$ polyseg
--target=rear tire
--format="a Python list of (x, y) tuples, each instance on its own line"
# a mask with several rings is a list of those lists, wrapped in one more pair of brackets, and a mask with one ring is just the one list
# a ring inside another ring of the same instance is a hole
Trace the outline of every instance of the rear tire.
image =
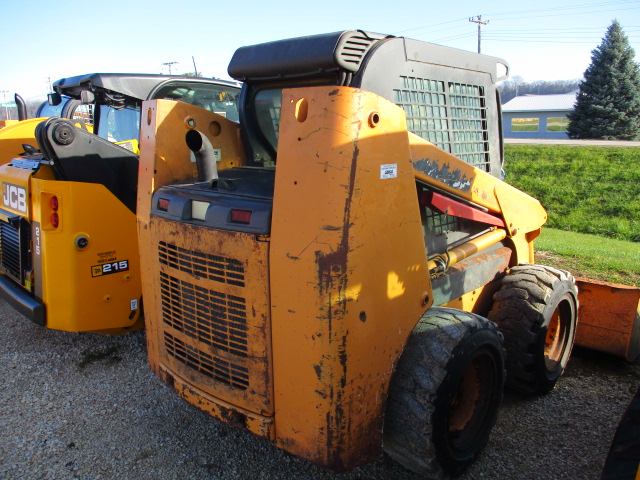
[(391, 382), (385, 418), (383, 447), (386, 453), (405, 467), (428, 478), (438, 479), (448, 475), (459, 475), (473, 462), (488, 441), (501, 402), (504, 379), (504, 362), (501, 336), (493, 323), (478, 315), (447, 308), (431, 308), (421, 319), (408, 341)]
[(488, 318), (497, 323), (505, 339), (505, 348), (507, 352), (507, 387), (525, 394), (543, 394), (551, 391), (562, 374), (570, 356), (576, 331), (578, 304), (575, 280), (569, 272), (549, 267), (537, 265), (522, 265), (511, 269), (511, 273), (503, 279), (501, 290), (494, 295), (494, 303)]

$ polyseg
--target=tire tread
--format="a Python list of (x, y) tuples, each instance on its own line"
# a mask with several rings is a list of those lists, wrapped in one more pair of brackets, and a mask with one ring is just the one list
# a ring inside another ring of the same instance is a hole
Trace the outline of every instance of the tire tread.
[(502, 281), (502, 287), (494, 296), (494, 303), (488, 318), (498, 324), (500, 331), (505, 335), (505, 347), (507, 354), (507, 375), (506, 386), (514, 390), (527, 394), (538, 394), (545, 393), (552, 389), (554, 385), (542, 385), (536, 382), (535, 365), (537, 360), (534, 348), (541, 328), (545, 321), (544, 311), (554, 289), (562, 283), (569, 284), (577, 305), (577, 289), (574, 277), (569, 272), (548, 266), (527, 264), (513, 267), (510, 272)]

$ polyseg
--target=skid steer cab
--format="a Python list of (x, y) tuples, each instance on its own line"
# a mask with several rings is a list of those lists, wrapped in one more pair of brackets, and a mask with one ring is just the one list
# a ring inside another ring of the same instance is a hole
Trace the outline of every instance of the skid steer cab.
[[(502, 396), (507, 348), (506, 381), (525, 392), (542, 393), (552, 389), (570, 354), (576, 322), (576, 290), (572, 277), (566, 272), (533, 265), (533, 241), (547, 217), (539, 202), (499, 180), (502, 158), (499, 97), (495, 86), (503, 60), (413, 40), (355, 30), (242, 47), (235, 52), (227, 71), (242, 83), (239, 125), (209, 112), (162, 100), (144, 102), (138, 201), (138, 219), (149, 360), (152, 369), (184, 399), (224, 422), (276, 442), (277, 446), (336, 472), (379, 458), (383, 450), (408, 468), (431, 478), (459, 474), (475, 459), (489, 439)], [(186, 144), (196, 157), (199, 177), (190, 176), (190, 154), (178, 151)]]
[(122, 74), (92, 74), (62, 79), (54, 84), (55, 94), (50, 95), (49, 103), (54, 106), (63, 100), (62, 118), (54, 117), (39, 122), (35, 130), (36, 145), (26, 149), (30, 151), (0, 166), (0, 181), (2, 185), (2, 204), (0, 208), (0, 295), (23, 314), (38, 324), (57, 330), (118, 333), (142, 326), (141, 288), (136, 217), (140, 116), (141, 101), (151, 98), (171, 98), (211, 110), (233, 122), (239, 118), (235, 99), (241, 90), (235, 82), (154, 75)]

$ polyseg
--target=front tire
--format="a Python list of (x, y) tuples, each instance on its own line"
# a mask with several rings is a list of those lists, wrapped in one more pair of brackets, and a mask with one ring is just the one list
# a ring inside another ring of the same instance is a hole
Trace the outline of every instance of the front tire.
[(577, 289), (573, 276), (568, 272), (550, 267), (535, 265), (522, 265), (511, 269), (510, 273), (503, 279), (501, 290), (494, 295), (494, 303), (488, 318), (497, 323), (505, 339), (505, 348), (507, 352), (507, 387), (525, 394), (543, 394), (551, 391), (562, 374), (569, 359), (573, 345), (576, 331), (578, 306)]
[(504, 362), (501, 336), (493, 323), (478, 315), (448, 308), (432, 308), (423, 316), (410, 337), (402, 355), (391, 383), (385, 418), (383, 447), (386, 453), (405, 467), (428, 478), (437, 479), (446, 475), (459, 475), (473, 462), (488, 441), (501, 402), (504, 379)]

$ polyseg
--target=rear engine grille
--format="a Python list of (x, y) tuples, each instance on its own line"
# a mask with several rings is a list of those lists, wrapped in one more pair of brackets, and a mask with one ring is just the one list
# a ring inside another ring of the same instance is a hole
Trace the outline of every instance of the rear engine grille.
[(20, 277), (20, 242), (19, 231), (6, 222), (0, 222), (0, 242), (1, 260), (2, 266), (6, 269), (7, 273), (14, 277)]
[[(155, 291), (150, 300), (154, 304), (147, 319), (150, 334), (154, 336), (158, 366), (173, 374), (206, 395), (248, 411), (259, 412), (268, 416), (273, 414), (273, 403), (271, 338), (268, 283), (261, 280), (268, 277), (267, 261), (270, 243), (257, 240), (254, 234), (221, 230), (158, 217), (151, 227), (151, 235), (155, 238), (153, 255), (158, 268)], [(223, 271), (211, 274), (212, 269)]]
[(234, 364), (206, 353), (188, 345), (165, 331), (164, 335), (165, 347), (168, 354), (180, 362), (203, 375), (242, 390), (246, 390), (248, 386), (249, 380), (248, 369)]
[(186, 335), (206, 344), (241, 357), (247, 357), (247, 331), (246, 302), (244, 298), (207, 289), (173, 277), (161, 272), (161, 288), (163, 321), (172, 328)]
[(5, 273), (19, 283), (22, 284), (24, 279), (24, 271), (30, 269), (30, 262), (28, 249), (30, 234), (29, 223), (19, 217), (15, 217), (10, 220), (11, 223), (0, 221), (0, 263)]
[(244, 268), (241, 262), (235, 259), (208, 254), (186, 249), (161, 241), (159, 244), (159, 259), (161, 264), (166, 265), (177, 270), (188, 273), (197, 277), (205, 278), (227, 284), (243, 287), (245, 286)]

